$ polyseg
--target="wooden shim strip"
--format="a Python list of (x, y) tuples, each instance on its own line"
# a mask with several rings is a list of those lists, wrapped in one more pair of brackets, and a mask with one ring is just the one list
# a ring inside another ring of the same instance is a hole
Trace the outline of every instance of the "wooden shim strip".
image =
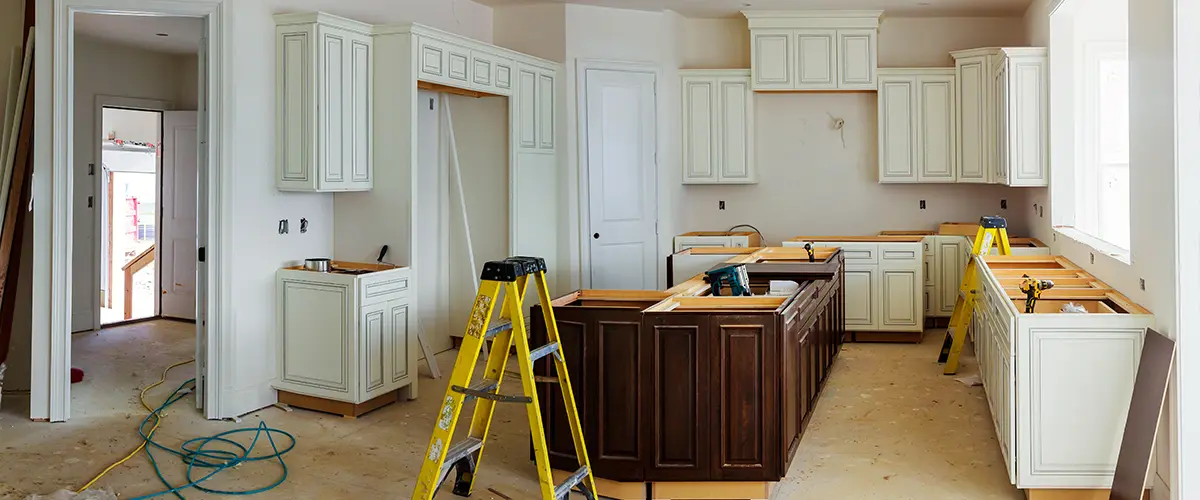
[(1151, 462), (1151, 455), (1155, 444), (1161, 412), (1166, 398), (1168, 384), (1175, 355), (1175, 342), (1151, 329), (1147, 329), (1117, 461), (1112, 483), (1111, 500), (1136, 500), (1142, 497)]
[(429, 82), (422, 80), (418, 80), (417, 85), (418, 89), (457, 95), (475, 98), (492, 97), (505, 97), (500, 95), (484, 92), (471, 90), (435, 83)]

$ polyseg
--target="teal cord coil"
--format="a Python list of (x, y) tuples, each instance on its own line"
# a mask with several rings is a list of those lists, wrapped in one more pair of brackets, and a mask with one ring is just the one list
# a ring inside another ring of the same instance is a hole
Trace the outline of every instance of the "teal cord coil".
[[(186, 500), (180, 492), (192, 488), (207, 493), (225, 495), (252, 495), (275, 489), (287, 479), (288, 469), (282, 457), (295, 447), (295, 437), (286, 431), (269, 427), (263, 421), (257, 426), (230, 430), (206, 437), (195, 438), (184, 442), (178, 449), (167, 447), (154, 440), (154, 433), (146, 428), (161, 416), (163, 411), (189, 394), (194, 388), (195, 379), (190, 379), (182, 384), (156, 409), (141, 422), (138, 431), (146, 444), (145, 451), (158, 479), (166, 489), (152, 494), (135, 497), (132, 500), (142, 500), (171, 495), (181, 500)], [(269, 485), (246, 490), (227, 490), (204, 487), (204, 483), (223, 471), (245, 464), (265, 461), (277, 462), (281, 470), (279, 478)], [(164, 477), (153, 451), (158, 450), (179, 457), (186, 465), (186, 484), (174, 486)], [(260, 444), (263, 440), (270, 445), (270, 453), (255, 455), (254, 451)], [(254, 433), (248, 445), (243, 444), (232, 437)], [(275, 440), (287, 437), (287, 446), (281, 448)]]

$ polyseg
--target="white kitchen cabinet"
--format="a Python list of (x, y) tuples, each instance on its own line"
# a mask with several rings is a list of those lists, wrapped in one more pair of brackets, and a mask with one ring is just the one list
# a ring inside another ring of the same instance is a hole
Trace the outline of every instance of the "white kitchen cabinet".
[(684, 161), (683, 184), (705, 184), (728, 183), (748, 184), (757, 182), (754, 160), (754, 107), (749, 72), (744, 70), (682, 70), (683, 121), (682, 134)]
[(725, 231), (697, 231), (677, 235), (674, 239), (674, 252), (680, 252), (689, 248), (698, 248), (702, 247), (715, 248), (723, 247), (736, 248), (758, 247), (762, 246), (761, 238), (758, 233), (750, 231), (729, 232)]
[(415, 318), (409, 314), (410, 272), (407, 267), (392, 268), (371, 264), (353, 264), (334, 261), (334, 269), (361, 269), (362, 274), (339, 272), (312, 272), (299, 267), (281, 269), (277, 273), (277, 310), (279, 330), (277, 349), (278, 377), (273, 386), (288, 393), (357, 405), (406, 387), (409, 399), (417, 396)]
[(948, 316), (952, 314), (956, 304), (965, 269), (968, 264), (969, 250), (964, 251), (964, 247), (968, 242), (967, 238), (952, 236), (939, 236), (937, 240), (937, 251), (938, 274), (939, 280), (937, 284), (938, 293), (937, 302), (938, 306), (936, 312), (938, 316)]
[(877, 33), (881, 11), (745, 11), (751, 32), (751, 54), (752, 86), (755, 91), (876, 90), (877, 46)]
[[(1039, 303), (1039, 313), (1023, 313), (1024, 299), (1008, 295), (985, 257), (980, 266), (980, 300), (972, 320), (980, 373), (1011, 482), (1019, 489), (1108, 489), (1111, 485), (1146, 328), (1154, 325), (1153, 316), (1112, 291), (1098, 300), (1072, 300), (1087, 307), (1089, 314), (1057, 313), (1060, 302), (1044, 297)], [(1087, 410), (1088, 419), (1078, 418), (1081, 407)], [(1035, 269), (1051, 269), (1042, 262)]]
[(956, 138), (957, 134), (956, 95), (954, 70), (949, 68), (915, 68), (911, 69), (880, 69), (878, 77), (879, 183), (914, 182), (948, 183), (957, 181)]
[(988, 48), (951, 52), (956, 62), (958, 101), (958, 182), (973, 183), (993, 183), (1013, 186), (1046, 187), (1049, 179), (1048, 129), (1047, 49), (1026, 46), (1022, 48)]
[(276, 41), (277, 129), (279, 133), (276, 158), (277, 188), (281, 190), (326, 192), (370, 190), (373, 182), (372, 107), (372, 49), (371, 26), (325, 14), (288, 14), (276, 16)]
[(797, 238), (782, 243), (786, 247), (803, 247), (807, 241), (818, 247), (842, 247), (845, 262), (845, 327), (850, 332), (923, 332), (926, 305), (925, 258), (922, 242), (841, 242), (834, 240), (808, 240)]

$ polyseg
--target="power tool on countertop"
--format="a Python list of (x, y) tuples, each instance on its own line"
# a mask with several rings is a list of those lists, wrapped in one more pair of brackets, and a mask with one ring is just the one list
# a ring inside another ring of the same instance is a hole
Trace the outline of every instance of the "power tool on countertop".
[(1023, 279), (1018, 288), (1026, 294), (1026, 302), (1025, 313), (1034, 313), (1035, 306), (1037, 301), (1040, 297), (1042, 291), (1053, 288), (1054, 284), (1052, 280), (1040, 280), (1033, 278), (1026, 274), (1022, 276)]
[(817, 255), (813, 251), (813, 247), (812, 243), (804, 243), (804, 251), (808, 252), (808, 262), (817, 262)]
[(705, 280), (712, 285), (712, 296), (721, 296), (722, 286), (728, 286), (731, 296), (750, 296), (752, 295), (749, 285), (748, 275), (746, 270), (744, 264), (735, 264), (710, 270), (705, 273)]

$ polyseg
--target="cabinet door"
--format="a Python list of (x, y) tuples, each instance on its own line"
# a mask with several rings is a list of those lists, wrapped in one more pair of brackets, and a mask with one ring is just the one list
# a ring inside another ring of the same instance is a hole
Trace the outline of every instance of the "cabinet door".
[(760, 29), (752, 31), (752, 67), (753, 88), (764, 90), (785, 90), (793, 88), (795, 72), (793, 66), (795, 57), (793, 53), (793, 46), (794, 34), (791, 30)]
[(349, 181), (349, 149), (345, 139), (352, 136), (352, 124), (347, 120), (354, 115), (348, 107), (351, 102), (351, 90), (347, 85), (347, 75), (350, 68), (349, 53), (350, 41), (346, 33), (340, 30), (318, 26), (318, 79), (317, 131), (318, 135), (318, 189), (334, 189)]
[(500, 94), (505, 95), (509, 95), (512, 90), (514, 74), (514, 64), (511, 59), (497, 58), (494, 63), (492, 83)]
[(764, 480), (777, 472), (780, 455), (778, 451), (779, 413), (777, 398), (778, 373), (775, 362), (778, 358), (771, 354), (776, 344), (774, 317), (759, 315), (713, 315), (711, 322), (711, 341), (713, 345), (709, 391), (712, 427), (714, 480)]
[(939, 305), (938, 312), (944, 314), (952, 314), (958, 298), (960, 288), (967, 263), (964, 259), (966, 255), (962, 251), (960, 242), (955, 242), (938, 241), (939, 265), (938, 274), (939, 280), (938, 284), (939, 294), (938, 301)]
[(481, 88), (486, 91), (491, 91), (493, 86), (494, 68), (495, 63), (491, 54), (485, 52), (470, 50), (472, 83), (474, 88)]
[(675, 244), (676, 252), (689, 248), (704, 247), (728, 247), (732, 246), (730, 237), (722, 236), (680, 236), (675, 238)]
[(440, 41), (423, 37), (418, 37), (418, 56), (419, 60), (418, 69), (418, 79), (439, 83), (445, 83), (449, 81), (447, 68), (448, 52), (448, 45)]
[(1008, 105), (1008, 92), (1009, 88), (1006, 83), (1007, 73), (1007, 63), (1002, 61), (996, 68), (993, 77), (992, 90), (993, 104), (991, 109), (994, 117), (995, 131), (990, 137), (992, 141), (991, 162), (995, 183), (1008, 184), (1009, 171), (1011, 167), (1010, 162), (1008, 145), (1010, 144), (1009, 129), (1011, 115)]
[(312, 140), (311, 129), (304, 125), (312, 123), (315, 118), (315, 92), (314, 88), (316, 71), (314, 65), (315, 31), (312, 25), (277, 27), (277, 128), (280, 132), (277, 142), (277, 186), (281, 189), (311, 190), (316, 188), (313, 160), (315, 145)]
[(797, 306), (786, 313), (784, 320), (783, 355), (781, 402), (783, 420), (782, 424), (783, 434), (781, 442), (784, 447), (785, 455), (790, 461), (798, 447), (800, 422), (803, 417), (803, 409), (800, 394), (802, 386), (802, 368), (800, 358), (799, 345), (801, 330), (801, 309)]
[(517, 83), (517, 110), (518, 146), (523, 149), (536, 149), (538, 145), (537, 140), (537, 92), (538, 74), (536, 70), (531, 67), (520, 66), (518, 70)]
[(409, 331), (409, 308), (407, 300), (399, 299), (386, 302), (386, 310), (390, 359), (387, 365), (389, 369), (390, 382), (392, 389), (409, 380), (416, 383), (414, 370), (416, 357), (413, 347), (416, 343), (412, 335), (416, 334)]
[(921, 312), (923, 308), (922, 304), (918, 302), (922, 292), (922, 284), (917, 271), (913, 269), (880, 269), (881, 283), (881, 329), (912, 329), (919, 328), (922, 324)]
[(684, 77), (682, 81), (683, 91), (683, 139), (684, 171), (683, 183), (717, 183), (716, 149), (717, 145), (716, 136), (716, 81), (710, 78), (692, 77)]
[(750, 82), (745, 78), (722, 78), (717, 81), (717, 105), (719, 120), (718, 133), (719, 181), (731, 183), (751, 183), (756, 181), (753, 156), (753, 97)]
[(555, 146), (555, 85), (556, 75), (554, 71), (542, 69), (538, 72), (537, 91), (537, 133), (538, 149), (543, 150), (554, 150)]
[(935, 295), (935, 288), (932, 286), (926, 286), (924, 290), (924, 310), (926, 316), (935, 316), (938, 311), (937, 304), (934, 303)]
[(959, 147), (957, 169), (957, 181), (964, 183), (986, 183), (990, 182), (988, 165), (990, 125), (988, 119), (990, 75), (986, 56), (963, 58), (956, 62), (956, 76), (959, 99), (958, 104)]
[(829, 90), (836, 89), (838, 84), (837, 71), (837, 38), (835, 30), (797, 30), (796, 35), (796, 64), (795, 89), (822, 90)]
[(709, 384), (714, 369), (711, 365), (710, 317), (683, 315), (677, 316), (644, 314), (643, 319), (643, 349), (652, 366), (648, 382), (642, 385), (649, 393), (641, 399), (648, 402), (642, 432), (649, 438), (642, 440), (646, 459), (646, 481), (702, 481), (711, 478), (711, 437), (717, 425), (709, 421), (714, 409), (710, 400)]
[(876, 330), (878, 325), (875, 313), (876, 306), (874, 302), (878, 287), (877, 265), (859, 266), (847, 265), (845, 269), (845, 321), (846, 329), (850, 331), (871, 331)]
[(366, 401), (387, 392), (390, 385), (389, 367), (391, 355), (388, 351), (392, 344), (389, 312), (386, 301), (362, 307), (359, 316), (359, 329), (358, 350), (360, 375), (359, 380), (358, 397), (360, 401)]
[(1010, 167), (1007, 180), (1011, 186), (1048, 186), (1048, 104), (1046, 80), (1046, 59), (1042, 57), (1014, 59), (1010, 63), (1006, 80), (1005, 105), (1012, 110), (1008, 113), (1011, 122), (1007, 130)]
[(471, 82), (472, 75), (471, 54), (470, 50), (460, 46), (451, 44), (447, 44), (446, 74), (448, 79), (453, 85), (463, 87), (469, 87)]
[(347, 123), (345, 148), (349, 179), (341, 187), (346, 189), (355, 188), (370, 188), (373, 176), (372, 147), (372, 88), (373, 76), (372, 69), (371, 38), (357, 35), (350, 39), (348, 59), (349, 70), (346, 74), (347, 102), (345, 108), (348, 114), (345, 119)]
[(919, 78), (917, 91), (919, 107), (917, 156), (919, 165), (918, 177), (921, 182), (954, 182), (956, 178), (956, 152), (955, 79), (953, 75), (924, 75)]
[(874, 90), (876, 86), (876, 68), (877, 64), (876, 43), (876, 30), (870, 29), (862, 30), (838, 30), (836, 56), (838, 67), (837, 71), (838, 77), (837, 89), (847, 89)]
[(916, 78), (909, 76), (889, 76), (879, 82), (878, 109), (880, 182), (914, 182), (918, 181), (916, 147), (918, 138), (917, 123), (917, 105)]
[(304, 281), (281, 280), (279, 292), (279, 313), (280, 329), (278, 358), (279, 380), (278, 385), (281, 389), (342, 401), (353, 402), (358, 397), (356, 362), (356, 332), (352, 331), (353, 320), (351, 307), (353, 291), (347, 286)]

